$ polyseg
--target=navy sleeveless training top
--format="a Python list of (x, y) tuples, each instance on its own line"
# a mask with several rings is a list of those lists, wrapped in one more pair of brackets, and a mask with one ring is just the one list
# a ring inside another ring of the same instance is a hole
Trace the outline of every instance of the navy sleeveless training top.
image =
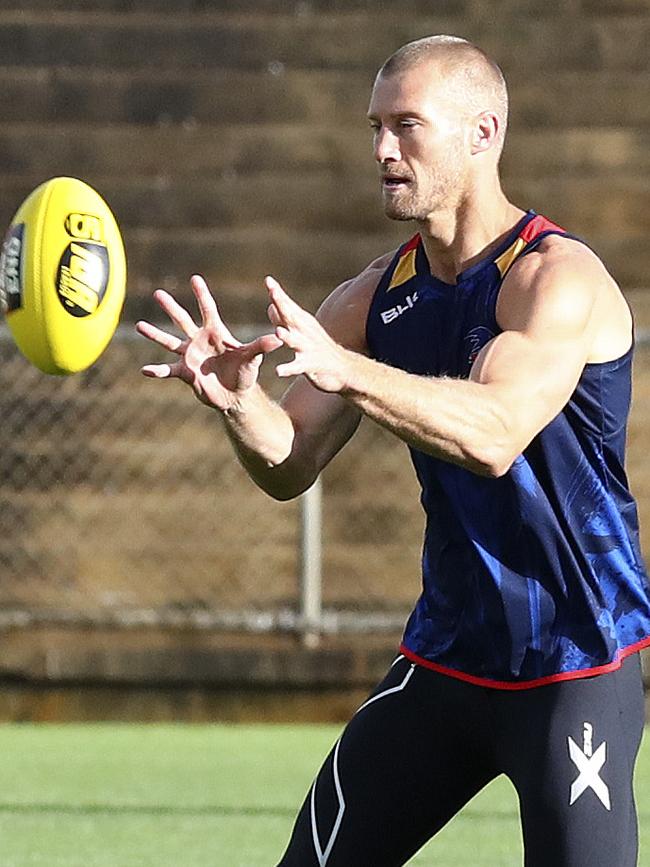
[[(650, 588), (640, 550), (637, 512), (624, 470), (626, 426), (630, 406), (632, 349), (616, 361), (586, 365), (569, 403), (533, 440), (502, 478), (487, 478), (410, 448), (427, 517), (423, 554), (423, 590), (405, 630), (401, 651), (412, 661), (470, 682), (512, 690), (614, 670), (625, 656), (650, 643)], [(367, 339), (371, 357), (414, 374), (467, 378), (479, 350), (500, 331), (495, 314), (498, 293), (505, 274), (518, 256), (531, 252), (547, 234), (566, 234), (565, 230), (530, 210), (496, 252), (459, 274), (455, 286), (432, 277), (419, 234), (400, 248), (380, 281), (368, 312)]]

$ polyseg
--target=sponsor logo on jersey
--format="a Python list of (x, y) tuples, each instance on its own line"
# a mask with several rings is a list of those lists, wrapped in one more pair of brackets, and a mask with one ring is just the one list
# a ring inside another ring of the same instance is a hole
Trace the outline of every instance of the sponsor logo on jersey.
[(406, 296), (403, 304), (398, 304), (395, 306), (381, 312), (381, 319), (384, 324), (389, 324), (405, 313), (413, 309), (414, 305), (418, 300), (418, 293), (414, 292), (413, 294)]

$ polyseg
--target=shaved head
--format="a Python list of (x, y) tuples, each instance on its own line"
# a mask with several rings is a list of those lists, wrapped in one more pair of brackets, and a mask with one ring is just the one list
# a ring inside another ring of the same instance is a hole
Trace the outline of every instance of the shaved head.
[(508, 116), (508, 95), (504, 77), (498, 65), (476, 46), (465, 39), (453, 36), (437, 35), (423, 38), (406, 44), (399, 49), (383, 64), (378, 73), (378, 77), (400, 76), (416, 67), (422, 67), (423, 74), (428, 73), (432, 79), (438, 79), (446, 97), (456, 103), (460, 111), (477, 115), (483, 112), (493, 112), (499, 119), (499, 154), (503, 146)]
[(466, 200), (482, 190), (484, 196), (495, 194), (500, 188), (498, 166), (505, 138), (508, 108), (507, 90), (501, 70), (483, 51), (466, 40), (450, 36), (431, 36), (406, 44), (391, 56), (380, 69), (372, 90), (367, 118), (373, 131), (373, 151), (382, 179), (382, 198), (386, 215), (392, 219), (417, 221), (426, 225), (443, 213), (458, 212)]

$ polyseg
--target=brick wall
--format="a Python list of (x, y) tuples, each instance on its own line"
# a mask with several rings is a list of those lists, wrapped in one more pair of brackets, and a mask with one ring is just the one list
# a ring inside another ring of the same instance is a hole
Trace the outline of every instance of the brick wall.
[(205, 273), (219, 290), (231, 320), (256, 320), (262, 316), (261, 277), (272, 270), (312, 308), (334, 286), (401, 239), (409, 228), (392, 226), (381, 214), (365, 116), (370, 85), (377, 66), (402, 42), (433, 32), (459, 33), (477, 41), (501, 63), (512, 87), (512, 126), (503, 164), (505, 186), (516, 202), (545, 212), (587, 238), (604, 256), (626, 290), (646, 286), (650, 266), (647, 198), (650, 185), (650, 73), (647, 59), (650, 3), (636, 0), (573, 0), (482, 2), (478, 0), (397, 0), (380, 8), (368, 0), (222, 0), (215, 2), (154, 0), (132, 3), (121, 0), (25, 0), (0, 7), (0, 220), (5, 224), (25, 194), (46, 176), (75, 173), (97, 186), (115, 209), (126, 238), (130, 269), (127, 318), (148, 311), (150, 290), (160, 284), (186, 295), (187, 275), (196, 269)]

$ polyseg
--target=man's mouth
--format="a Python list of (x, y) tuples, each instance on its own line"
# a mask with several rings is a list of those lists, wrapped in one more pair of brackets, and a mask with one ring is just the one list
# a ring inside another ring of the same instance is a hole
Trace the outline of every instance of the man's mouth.
[(382, 186), (386, 189), (396, 190), (401, 188), (410, 183), (410, 179), (404, 176), (392, 174), (387, 174), (382, 176)]

